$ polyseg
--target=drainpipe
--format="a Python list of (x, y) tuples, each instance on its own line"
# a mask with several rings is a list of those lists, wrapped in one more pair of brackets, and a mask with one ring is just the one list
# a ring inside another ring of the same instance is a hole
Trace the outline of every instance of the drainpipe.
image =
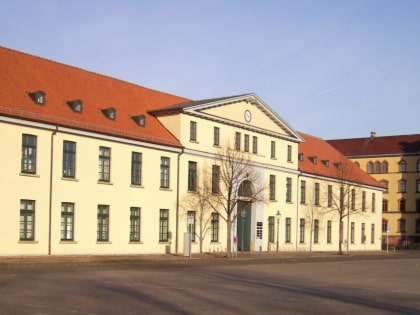
[(50, 163), (50, 170), (49, 191), (49, 207), (48, 236), (48, 255), (51, 255), (51, 249), (52, 229), (52, 205), (53, 175), (53, 169), (54, 165), (53, 161), (54, 151), (54, 137), (56, 134), (58, 130), (58, 126), (56, 125), (54, 130), (51, 135), (51, 142)]
[(180, 189), (180, 160), (181, 156), (184, 152), (184, 148), (182, 146), (182, 149), (180, 153), (178, 154), (177, 165), (177, 187), (176, 211), (176, 222), (175, 241), (175, 250), (176, 254), (178, 254), (179, 244), (179, 235), (178, 237), (179, 231), (179, 209)]

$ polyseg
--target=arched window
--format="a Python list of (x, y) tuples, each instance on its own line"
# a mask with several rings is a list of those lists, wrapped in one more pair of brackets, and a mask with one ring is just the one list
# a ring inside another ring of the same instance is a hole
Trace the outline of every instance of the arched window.
[(407, 164), (405, 160), (401, 160), (399, 163), (399, 172), (404, 173), (407, 171)]
[(387, 232), (388, 222), (386, 219), (382, 219), (382, 232)]
[(376, 161), (375, 164), (375, 173), (381, 173), (381, 163), (378, 161)]
[(388, 163), (387, 161), (383, 161), (382, 164), (382, 173), (388, 173)]
[(406, 220), (404, 219), (399, 219), (398, 222), (398, 232), (403, 233), (407, 232), (406, 231)]
[(252, 184), (250, 181), (246, 180), (244, 180), (240, 185), (238, 191), (238, 195), (242, 197), (252, 197)]
[(373, 171), (373, 164), (372, 162), (368, 162), (366, 167), (367, 171), (367, 173), (371, 174)]
[(385, 189), (386, 189), (385, 193), (389, 192), (388, 191), (388, 181), (386, 180), (381, 180), (380, 182)]
[(399, 211), (401, 212), (405, 212), (406, 210), (406, 201), (405, 199), (401, 199), (398, 201), (399, 207)]
[(382, 205), (382, 212), (387, 212), (388, 210), (388, 200), (384, 199), (383, 198)]
[(400, 180), (399, 180), (398, 184), (400, 194), (401, 193), (405, 193), (406, 191), (406, 180), (404, 179)]
[(360, 167), (360, 165), (357, 161), (353, 163), (356, 165), (359, 169)]

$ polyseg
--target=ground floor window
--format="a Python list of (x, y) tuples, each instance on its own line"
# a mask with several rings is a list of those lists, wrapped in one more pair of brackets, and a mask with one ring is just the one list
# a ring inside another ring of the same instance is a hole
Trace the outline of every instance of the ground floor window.
[(275, 236), (274, 238), (275, 230), (275, 220), (274, 216), (270, 216), (268, 219), (268, 241), (274, 243), (274, 242)]
[(218, 242), (219, 240), (219, 214), (214, 212), (214, 213), (211, 214), (211, 242)]
[(327, 222), (327, 243), (330, 244), (332, 243), (332, 222), (333, 221), (329, 220)]
[(33, 240), (34, 240), (34, 229), (35, 207), (35, 201), (33, 200), (21, 200), (20, 203), (20, 240), (24, 241)]
[(131, 207), (130, 210), (130, 241), (133, 242), (139, 242), (140, 240), (140, 228), (141, 220), (140, 207)]
[(291, 241), (291, 218), (286, 218), (286, 222), (285, 225), (286, 223), (285, 234), (285, 241), (286, 243), (290, 243)]
[(169, 210), (167, 209), (160, 209), (159, 228), (159, 242), (166, 242), (168, 241), (169, 231)]
[(74, 203), (63, 202), (61, 205), (61, 240), (64, 241), (73, 241), (74, 235), (73, 231), (74, 229)]
[(195, 242), (196, 230), (196, 212), (194, 211), (188, 211), (187, 213), (188, 219), (188, 223), (187, 229), (191, 236), (191, 241), (194, 242)]
[(314, 222), (314, 242), (316, 245), (319, 241), (319, 220), (315, 219)]
[(101, 242), (105, 241), (109, 241), (109, 206), (107, 205), (98, 205), (97, 222), (97, 241)]

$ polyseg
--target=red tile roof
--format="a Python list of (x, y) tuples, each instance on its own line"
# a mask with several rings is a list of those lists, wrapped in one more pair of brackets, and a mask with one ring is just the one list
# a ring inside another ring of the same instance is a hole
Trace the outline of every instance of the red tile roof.
[[(7, 116), (54, 124), (67, 127), (148, 142), (179, 147), (181, 146), (178, 140), (154, 117), (147, 112), (153, 110), (188, 101), (188, 99), (157, 91), (109, 77), (6, 48), (0, 46), (0, 114)], [(39, 90), (45, 92), (45, 105), (36, 105), (27, 94)], [(80, 99), (83, 104), (82, 113), (74, 113), (65, 102)], [(110, 107), (116, 108), (116, 119), (112, 120), (106, 118), (101, 110)], [(140, 127), (133, 121), (132, 116), (142, 115), (146, 117), (145, 127)]]
[[(316, 176), (320, 176), (340, 180), (345, 180), (356, 183), (366, 185), (383, 188), (380, 182), (376, 180), (358, 167), (332, 146), (326, 141), (320, 138), (303, 133), (299, 133), (306, 141), (299, 144), (299, 155), (303, 154), (303, 160), (299, 159), (298, 165), (299, 171)], [(341, 169), (337, 168), (340, 164)]]
[(336, 139), (326, 141), (333, 146), (345, 155), (349, 157), (394, 155), (415, 154), (420, 154), (420, 134), (415, 134), (413, 135), (402, 135), (378, 137), (374, 135), (370, 137), (364, 138)]

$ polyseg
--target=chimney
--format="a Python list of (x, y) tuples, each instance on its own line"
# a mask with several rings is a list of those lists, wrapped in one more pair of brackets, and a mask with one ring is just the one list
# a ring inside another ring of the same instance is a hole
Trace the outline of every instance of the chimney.
[(370, 139), (373, 140), (375, 137), (376, 139), (376, 132), (375, 131), (371, 131), (370, 135)]

